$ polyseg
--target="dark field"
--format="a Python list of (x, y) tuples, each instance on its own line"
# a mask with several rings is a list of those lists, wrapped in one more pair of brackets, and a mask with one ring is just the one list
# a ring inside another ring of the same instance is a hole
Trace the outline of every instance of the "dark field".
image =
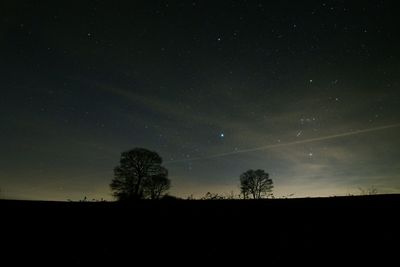
[(2, 262), (7, 262), (6, 266), (25, 264), (20, 266), (41, 266), (46, 263), (56, 266), (64, 264), (71, 266), (91, 266), (98, 263), (113, 266), (138, 266), (151, 265), (155, 263), (195, 265), (227, 264), (236, 263), (246, 266), (258, 261), (263, 266), (274, 265), (312, 263), (323, 266), (334, 263), (338, 265), (353, 263), (376, 263), (380, 265), (399, 260), (400, 219), (399, 214), (400, 195), (378, 195), (374, 196), (263, 200), (258, 201), (224, 200), (206, 201), (184, 200), (144, 201), (129, 205), (109, 202), (54, 202), (8, 201), (0, 201), (2, 233)]

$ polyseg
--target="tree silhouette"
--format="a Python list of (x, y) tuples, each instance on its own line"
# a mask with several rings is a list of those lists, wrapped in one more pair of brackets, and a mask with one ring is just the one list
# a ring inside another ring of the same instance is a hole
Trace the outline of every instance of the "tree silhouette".
[(152, 199), (160, 198), (170, 187), (170, 181), (167, 177), (168, 173), (167, 169), (162, 166), (162, 158), (155, 152), (142, 148), (136, 148), (131, 150), (121, 153), (120, 164), (114, 168), (114, 177), (110, 185), (113, 195), (119, 200), (128, 200), (149, 198)]
[(272, 179), (269, 178), (269, 174), (263, 170), (259, 169), (257, 170), (249, 170), (240, 175), (240, 189), (244, 199), (251, 197), (254, 199), (260, 199), (264, 197), (268, 197), (272, 195), (273, 183)]
[(165, 168), (165, 172), (158, 175), (156, 175), (149, 177), (145, 180), (143, 185), (144, 187), (144, 191), (145, 195), (151, 199), (160, 199), (163, 194), (170, 189), (170, 181), (167, 177), (168, 174), (166, 169)]

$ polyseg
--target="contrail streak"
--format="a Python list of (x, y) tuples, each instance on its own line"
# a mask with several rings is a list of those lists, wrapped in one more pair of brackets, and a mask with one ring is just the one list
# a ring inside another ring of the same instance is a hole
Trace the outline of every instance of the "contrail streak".
[(166, 161), (165, 164), (170, 164), (177, 163), (194, 161), (210, 159), (223, 157), (231, 155), (239, 154), (276, 148), (309, 143), (326, 140), (334, 139), (342, 137), (351, 136), (371, 132), (383, 130), (387, 129), (400, 127), (400, 123), (398, 124), (394, 124), (360, 130), (337, 134), (314, 138), (307, 139), (289, 142), (285, 143), (273, 144), (262, 146), (252, 148), (244, 149), (223, 153), (211, 155), (210, 156), (198, 157), (187, 159), (176, 160)]

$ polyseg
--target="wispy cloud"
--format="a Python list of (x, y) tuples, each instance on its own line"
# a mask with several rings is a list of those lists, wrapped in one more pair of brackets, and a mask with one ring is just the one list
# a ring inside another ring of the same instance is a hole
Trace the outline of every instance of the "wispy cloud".
[(223, 153), (202, 157), (193, 158), (170, 161), (166, 162), (170, 164), (173, 163), (185, 162), (190, 161), (211, 159), (216, 158), (245, 153), (275, 148), (291, 146), (310, 143), (321, 141), (329, 140), (343, 137), (352, 136), (361, 134), (366, 133), (400, 127), (400, 124), (395, 124), (391, 125), (388, 125), (359, 130), (349, 132), (330, 135), (321, 137), (306, 139), (284, 143), (272, 144), (251, 148), (234, 151)]

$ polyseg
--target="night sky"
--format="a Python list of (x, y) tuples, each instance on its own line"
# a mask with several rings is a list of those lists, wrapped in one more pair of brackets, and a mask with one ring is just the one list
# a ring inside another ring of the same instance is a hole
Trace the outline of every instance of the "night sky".
[(380, 193), (399, 193), (400, 186), (400, 18), (396, 1), (245, 1), (132, 1), (124, 3), (113, 1), (11, 1), (0, 3), (0, 186), (2, 196), (8, 198), (58, 200), (92, 198), (112, 199), (109, 184), (122, 151), (142, 147), (157, 151), (163, 158), (172, 182), (171, 194), (182, 197), (203, 195), (207, 192), (226, 194), (232, 190), (238, 193), (239, 175), (249, 169), (264, 169), (275, 182), (275, 196), (324, 196), (358, 194), (358, 188), (376, 187)]

